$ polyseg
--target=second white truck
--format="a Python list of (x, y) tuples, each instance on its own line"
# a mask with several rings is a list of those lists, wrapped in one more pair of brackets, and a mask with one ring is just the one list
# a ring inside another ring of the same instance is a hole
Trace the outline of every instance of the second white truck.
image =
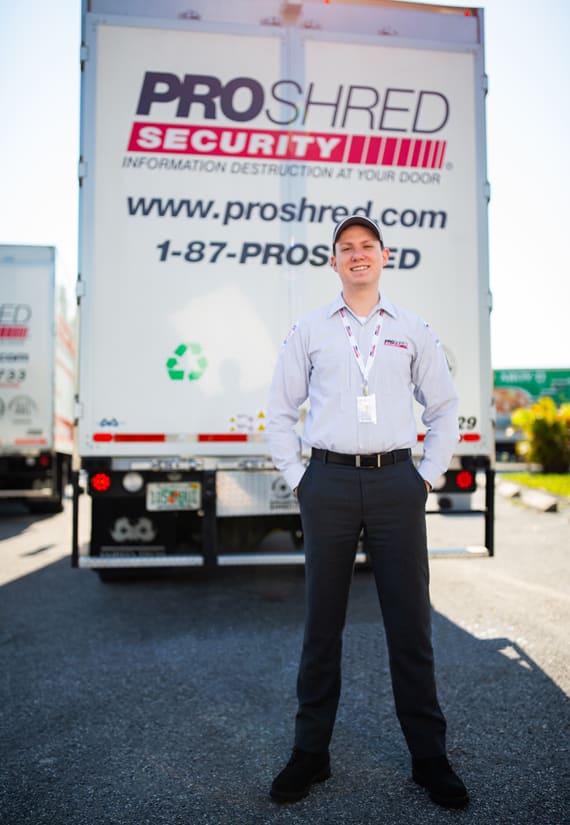
[[(333, 224), (356, 210), (381, 220), (392, 255), (381, 286), (391, 298), (424, 316), (442, 339), (460, 395), (460, 441), (451, 469), (430, 497), (430, 509), (468, 510), (482, 474), (486, 482), (484, 547), (492, 553), (493, 449), (487, 241), (487, 185), (485, 143), (483, 11), (392, 2), (340, 3), (233, 0), (182, 2), (90, 0), (83, 10), (80, 261), (78, 287), (81, 322), (78, 407), (78, 450), (86, 477), (92, 524), (89, 548), (74, 546), (74, 564), (104, 573), (112, 569), (299, 560), (302, 537), (296, 501), (269, 458), (264, 412), (271, 375), (280, 344), (297, 317), (333, 298), (340, 286), (328, 263)], [(292, 550), (275, 554), (264, 549), (263, 538), (275, 528), (292, 532)], [(418, 456), (424, 432), (418, 423)]]
[(27, 245), (0, 245), (0, 499), (24, 502), (33, 513), (59, 512), (62, 508), (66, 484), (71, 480), (71, 471), (74, 433), (75, 351), (74, 333), (69, 321), (65, 290), (59, 293), (56, 278), (56, 251), (54, 247)]

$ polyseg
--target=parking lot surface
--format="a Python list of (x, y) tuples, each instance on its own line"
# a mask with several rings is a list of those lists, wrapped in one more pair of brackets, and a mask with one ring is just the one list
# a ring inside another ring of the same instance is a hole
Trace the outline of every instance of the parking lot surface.
[[(69, 568), (69, 511), (49, 519), (33, 519), (21, 511), (4, 511), (0, 519), (0, 674), (2, 717), (0, 735), (0, 822), (10, 825), (88, 825), (326, 825), (423, 825), (453, 821), (476, 825), (564, 825), (570, 821), (568, 763), (569, 679), (567, 637), (570, 615), (569, 575), (570, 525), (567, 513), (536, 513), (512, 502), (497, 500), (496, 558), (432, 560), (433, 630), (440, 698), (448, 719), (449, 756), (470, 790), (471, 804), (464, 812), (439, 809), (411, 780), (408, 754), (394, 713), (382, 625), (372, 575), (364, 570), (355, 573), (345, 637), (343, 693), (331, 751), (333, 776), (298, 804), (278, 807), (267, 796), (272, 777), (283, 766), (292, 744), (296, 672), (302, 633), (304, 580), (302, 567), (225, 568), (147, 577), (128, 584), (103, 584), (93, 572)], [(435, 517), (430, 523), (430, 541), (451, 544), (482, 528), (468, 517)]]

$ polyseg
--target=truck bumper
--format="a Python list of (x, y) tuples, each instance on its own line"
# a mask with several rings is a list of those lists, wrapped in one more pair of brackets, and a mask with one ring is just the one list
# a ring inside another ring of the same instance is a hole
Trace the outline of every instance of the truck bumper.
[[(275, 469), (233, 469), (201, 470), (190, 468), (175, 471), (118, 469), (98, 463), (86, 466), (87, 474), (84, 484), (89, 493), (91, 529), (88, 551), (74, 550), (76, 566), (89, 568), (188, 567), (252, 563), (302, 563), (305, 557), (299, 551), (301, 527), (296, 499)], [(275, 530), (285, 530), (293, 536), (292, 551), (275, 556), (258, 548), (268, 534)], [(74, 514), (79, 505), (79, 492), (74, 495)], [(74, 529), (74, 546), (77, 540), (77, 525)]]

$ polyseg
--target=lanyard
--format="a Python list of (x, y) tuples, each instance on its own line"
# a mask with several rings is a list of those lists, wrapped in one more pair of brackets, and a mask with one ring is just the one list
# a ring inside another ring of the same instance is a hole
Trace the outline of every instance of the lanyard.
[(378, 310), (378, 321), (373, 334), (371, 345), (366, 364), (365, 364), (343, 307), (339, 311), (347, 336), (350, 348), (354, 355), (363, 378), (363, 395), (369, 395), (368, 382), (368, 378), (377, 353), (377, 346), (381, 328), (384, 311), (383, 309)]

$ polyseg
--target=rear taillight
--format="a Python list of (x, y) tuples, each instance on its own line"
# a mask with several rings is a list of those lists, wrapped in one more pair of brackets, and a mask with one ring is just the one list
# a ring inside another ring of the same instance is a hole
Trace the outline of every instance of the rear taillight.
[(97, 473), (92, 476), (90, 481), (92, 489), (98, 492), (104, 492), (108, 490), (111, 485), (111, 477), (106, 473)]
[(455, 481), (458, 489), (466, 491), (474, 487), (475, 478), (473, 473), (467, 470), (463, 470), (457, 473)]
[(463, 469), (459, 470), (449, 470), (438, 480), (434, 486), (434, 492), (451, 494), (456, 493), (472, 493), (477, 489), (476, 476), (474, 471), (469, 469)]

